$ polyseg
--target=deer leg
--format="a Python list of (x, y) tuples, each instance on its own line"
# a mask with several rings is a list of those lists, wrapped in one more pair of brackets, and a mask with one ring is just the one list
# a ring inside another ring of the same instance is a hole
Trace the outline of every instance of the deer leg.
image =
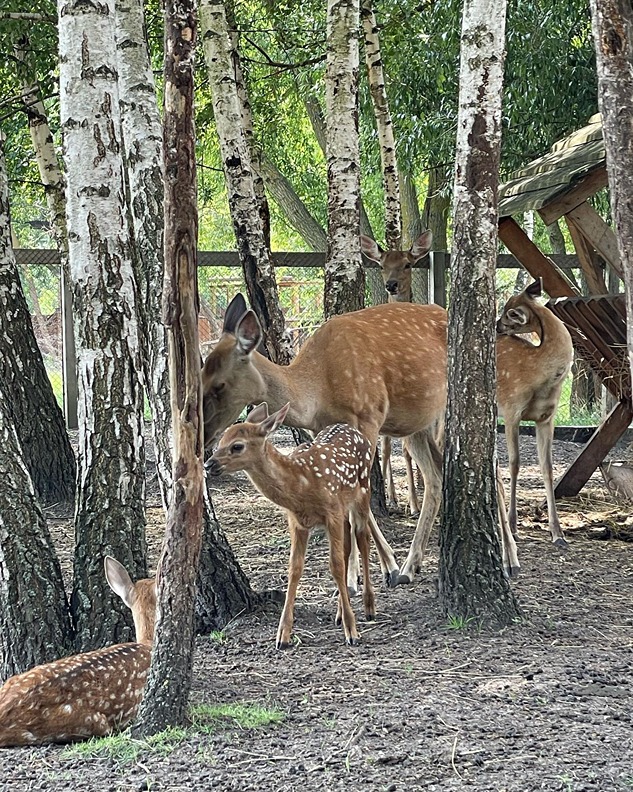
[(363, 602), (366, 619), (372, 622), (375, 618), (375, 595), (371, 579), (369, 564), (370, 541), (371, 535), (368, 524), (369, 508), (369, 497), (366, 497), (366, 503), (351, 506), (350, 513), (350, 523), (356, 536), (363, 567)]
[(403, 455), (405, 464), (408, 490), (408, 499), (409, 509), (411, 516), (418, 516), (420, 511), (419, 501), (417, 497), (416, 484), (413, 467), (413, 461), (406, 445), (406, 438), (403, 441)]
[(508, 453), (508, 457), (510, 477), (510, 499), (508, 515), (510, 529), (515, 538), (517, 535), (517, 482), (520, 465), (519, 444), (519, 420), (511, 421), (506, 418), (505, 434)]
[(442, 459), (440, 451), (433, 435), (433, 430), (430, 428), (410, 436), (408, 440), (408, 446), (411, 454), (421, 470), (424, 483), (424, 491), (422, 507), (418, 520), (413, 540), (406, 560), (399, 577), (399, 583), (411, 583), (420, 569), (433, 524), (439, 510), (441, 499), (442, 480), (441, 471)]
[(496, 478), (498, 511), (499, 529), (504, 569), (505, 574), (512, 579), (518, 577), (520, 567), (515, 539), (510, 529), (507, 515), (503, 482), (501, 478), (499, 467), (497, 463), (496, 468)]
[(381, 466), (385, 486), (388, 509), (397, 509), (398, 505), (396, 493), (391, 460), (392, 450), (392, 442), (391, 437), (383, 436), (381, 444), (381, 453), (382, 451)]
[(284, 605), (279, 624), (276, 641), (276, 648), (281, 649), (289, 647), (294, 617), (294, 606), (297, 587), (303, 571), (309, 532), (305, 529), (293, 518), (289, 516), (288, 523), (291, 539), (291, 548), (288, 572), (288, 586)]
[(357, 594), (359, 589), (360, 573), (359, 552), (355, 533), (346, 517), (345, 525), (346, 537), (349, 536), (350, 548), (347, 558), (346, 568), (347, 584), (349, 596), (352, 597)]
[(394, 588), (398, 585), (400, 572), (392, 549), (383, 534), (370, 508), (368, 516), (370, 531), (378, 552), (384, 583), (390, 588)]
[(346, 583), (344, 549), (344, 522), (342, 518), (328, 523), (327, 527), (330, 549), (330, 569), (337, 586), (339, 594), (337, 614), (337, 621), (342, 621), (346, 642), (353, 646), (357, 644), (360, 637), (356, 625), (355, 617), (351, 606)]
[(536, 423), (536, 433), (538, 457), (546, 493), (549, 527), (553, 542), (559, 547), (566, 547), (567, 545), (558, 517), (554, 492), (552, 457), (552, 446), (554, 430), (553, 416), (547, 420)]

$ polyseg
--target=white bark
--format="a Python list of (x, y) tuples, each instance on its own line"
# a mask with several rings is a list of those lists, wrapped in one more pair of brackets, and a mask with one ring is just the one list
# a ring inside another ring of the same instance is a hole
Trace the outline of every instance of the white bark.
[(162, 126), (157, 102), (155, 85), (146, 41), (142, 0), (116, 0), (116, 37), (122, 131), (135, 244), (136, 279), (139, 289), (138, 307), (143, 368), (146, 390), (152, 414), (152, 426), (158, 479), (165, 512), (168, 508), (172, 480), (171, 471), (171, 414), (169, 391), (167, 336), (162, 320), (162, 295), (164, 268), (163, 200), (164, 196)]
[(326, 155), (328, 178), (328, 251), (325, 267), (325, 293), (324, 304), (326, 316), (363, 307), (364, 280), (360, 248), (360, 226), (359, 207), (360, 185), (357, 99), (359, 63), (359, 0), (328, 0), (327, 17), (326, 118)]
[(373, 9), (373, 0), (363, 0), (361, 14), (364, 35), (365, 55), (370, 90), (378, 134), (384, 195), (385, 221), (385, 242), (387, 250), (401, 250), (401, 226), (400, 193), (395, 137), (389, 106), (382, 63), (377, 21)]
[(121, 134), (115, 41), (114, 0), (108, 0), (98, 5), (87, 5), (80, 0), (59, 0), (60, 114), (67, 179), (67, 215), (70, 273), (72, 282), (79, 389), (78, 499), (75, 524), (77, 537), (74, 601), (80, 647), (87, 648), (93, 641), (99, 645), (129, 636), (127, 613), (104, 607), (104, 618), (99, 618), (100, 607), (113, 602), (107, 591), (102, 569), (104, 551), (116, 556), (136, 578), (145, 574), (144, 517), (144, 462), (142, 424), (143, 401), (137, 374), (141, 368), (136, 309), (136, 296), (121, 149)]
[(250, 154), (243, 126), (243, 104), (239, 97), (234, 64), (235, 54), (228, 27), (224, 5), (220, 0), (202, 0), (200, 7), (200, 27), (213, 102), (214, 114), (229, 197), (230, 208), (251, 305), (259, 317), (265, 332), (265, 342), (271, 358), (277, 362), (289, 362), (292, 349), (284, 332), (284, 320), (279, 305), (274, 269), (267, 244), (256, 194)]
[[(591, 0), (592, 23), (596, 52), (599, 92), (599, 104), (602, 115), (603, 133), (606, 153), (612, 211), (624, 276), (628, 317), (633, 317), (633, 191), (631, 187), (631, 175), (633, 171), (633, 10), (630, 3), (623, 0)], [(630, 363), (633, 367), (633, 321), (628, 321), (628, 346)]]

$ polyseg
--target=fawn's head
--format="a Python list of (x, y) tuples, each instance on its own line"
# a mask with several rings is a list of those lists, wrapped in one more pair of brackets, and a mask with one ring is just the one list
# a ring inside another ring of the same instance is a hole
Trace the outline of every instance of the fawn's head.
[(202, 379), (205, 447), (210, 445), (222, 431), (236, 421), (245, 406), (262, 398), (264, 391), (263, 379), (251, 361), (262, 339), (262, 328), (254, 312), (248, 309), (243, 295), (237, 294), (226, 309), (221, 338), (204, 362), (201, 375)]
[(211, 475), (220, 475), (225, 472), (233, 472), (241, 470), (248, 470), (260, 463), (267, 437), (281, 425), (289, 409), (289, 402), (276, 412), (268, 416), (268, 405), (264, 402), (253, 409), (244, 422), (229, 427), (221, 437), (215, 452), (206, 463), (206, 468)]
[(536, 308), (541, 305), (536, 301), (542, 292), (542, 282), (540, 278), (527, 287), (524, 291), (510, 298), (505, 305), (496, 326), (497, 333), (503, 335), (515, 335), (541, 331), (542, 327)]
[(391, 301), (411, 301), (411, 271), (412, 265), (422, 258), (429, 252), (432, 242), (432, 231), (426, 231), (416, 239), (409, 251), (383, 251), (374, 240), (361, 234), (361, 248), (364, 255), (371, 260), (378, 263), (380, 267), (384, 285)]
[(156, 590), (155, 579), (143, 579), (133, 583), (125, 567), (111, 556), (106, 556), (104, 560), (105, 576), (110, 587), (122, 600), (131, 609), (135, 625), (136, 639), (137, 643), (151, 644), (154, 636), (156, 605)]

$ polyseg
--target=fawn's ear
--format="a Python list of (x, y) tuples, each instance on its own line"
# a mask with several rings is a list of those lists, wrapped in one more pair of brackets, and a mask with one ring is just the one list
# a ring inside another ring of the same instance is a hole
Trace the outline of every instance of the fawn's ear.
[(239, 292), (230, 302), (225, 312), (223, 326), (223, 332), (234, 333), (237, 324), (240, 318), (247, 312), (248, 308), (244, 296)]
[(525, 290), (526, 295), (531, 298), (535, 298), (542, 295), (542, 278), (539, 278), (529, 285)]
[(430, 251), (433, 239), (433, 235), (431, 230), (427, 230), (420, 235), (413, 243), (409, 251), (409, 255), (412, 261), (415, 262), (422, 258)]
[(244, 355), (249, 355), (256, 350), (262, 339), (262, 330), (258, 319), (253, 310), (247, 310), (245, 314), (238, 321), (234, 332), (237, 342), (237, 348), (240, 353)]
[(251, 410), (249, 414), (247, 415), (246, 422), (253, 423), (259, 423), (267, 418), (269, 414), (268, 411), (268, 406), (266, 402), (262, 402)]
[(104, 560), (104, 568), (107, 581), (110, 587), (123, 601), (128, 607), (132, 608), (135, 591), (134, 585), (127, 571), (123, 565), (111, 556), (106, 556)]
[(275, 431), (283, 422), (288, 412), (290, 405), (290, 401), (288, 403), (275, 413), (274, 413), (260, 423), (260, 428), (263, 434), (267, 435)]

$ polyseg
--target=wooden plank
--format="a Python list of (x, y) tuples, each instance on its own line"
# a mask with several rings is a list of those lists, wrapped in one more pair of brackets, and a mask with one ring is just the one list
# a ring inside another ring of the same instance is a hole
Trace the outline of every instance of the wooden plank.
[(623, 272), (616, 235), (610, 227), (600, 216), (590, 204), (585, 201), (567, 213), (587, 240), (598, 252), (613, 269), (623, 280)]
[(564, 217), (572, 239), (578, 258), (580, 266), (585, 276), (588, 289), (591, 294), (602, 295), (608, 292), (602, 269), (597, 261), (597, 257), (593, 249), (589, 244), (574, 220), (569, 215), (565, 215)]
[(559, 219), (600, 190), (608, 186), (608, 180), (606, 168), (606, 164), (602, 163), (601, 165), (592, 170), (573, 188), (543, 206), (539, 212), (546, 226)]
[(626, 400), (617, 403), (611, 412), (595, 432), (557, 483), (555, 489), (555, 498), (559, 498), (576, 496), (605, 457), (626, 430), (633, 419), (633, 411), (630, 401)]
[(578, 292), (551, 260), (545, 256), (511, 217), (503, 217), (499, 223), (499, 237), (511, 252), (534, 278), (542, 278), (545, 291), (552, 297), (578, 296)]

